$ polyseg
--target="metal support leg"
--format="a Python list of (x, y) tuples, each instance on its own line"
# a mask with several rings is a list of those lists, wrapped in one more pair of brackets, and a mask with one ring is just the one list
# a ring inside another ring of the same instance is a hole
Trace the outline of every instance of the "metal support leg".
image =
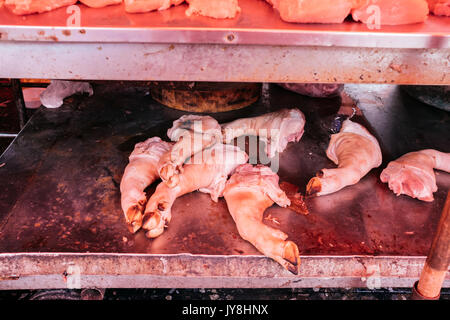
[(412, 298), (414, 300), (435, 300), (439, 299), (442, 286), (449, 265), (450, 253), (450, 192), (449, 190), (445, 204), (431, 248), (426, 260), (425, 265), (422, 271), (419, 281), (414, 284)]
[(28, 120), (27, 117), (25, 104), (22, 89), (22, 87), (19, 79), (11, 79), (11, 86), (13, 91), (13, 95), (14, 99), (19, 115), (20, 128), (22, 129), (25, 125)]

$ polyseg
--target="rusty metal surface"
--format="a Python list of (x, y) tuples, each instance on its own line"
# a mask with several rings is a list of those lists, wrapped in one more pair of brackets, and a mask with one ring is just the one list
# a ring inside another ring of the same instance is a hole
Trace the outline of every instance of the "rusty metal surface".
[[(224, 287), (242, 286), (228, 279), (235, 277), (245, 277), (244, 286), (282, 286), (281, 279), (289, 276), (274, 262), (261, 256), (252, 246), (240, 238), (223, 199), (214, 204), (206, 194), (191, 193), (175, 201), (170, 225), (163, 235), (153, 240), (147, 239), (142, 231), (133, 236), (128, 232), (120, 206), (119, 182), (134, 144), (154, 135), (164, 136), (172, 121), (185, 113), (158, 105), (147, 94), (148, 89), (124, 88), (117, 86), (97, 86), (93, 97), (71, 97), (60, 109), (40, 109), (0, 159), (0, 186), (0, 274), (37, 276), (35, 284), (45, 282), (39, 276), (60, 274), (50, 262), (54, 259), (70, 259), (83, 256), (82, 268), (98, 268), (85, 273), (97, 277), (110, 275), (109, 282), (114, 287), (114, 275), (126, 273), (127, 265), (118, 271), (113, 266), (129, 259), (143, 259), (148, 262), (175, 255), (182, 260), (174, 269), (167, 263), (165, 276), (195, 277), (215, 287), (214, 277), (223, 277)], [(331, 195), (308, 199), (309, 215), (305, 216), (274, 206), (264, 213), (278, 219), (280, 225), (265, 221), (287, 233), (290, 239), (296, 242), (304, 259), (299, 278), (310, 277), (309, 281), (285, 286), (308, 286), (312, 281), (337, 284), (361, 285), (361, 281), (354, 282), (351, 277), (361, 278), (361, 273), (348, 262), (354, 259), (364, 262), (378, 257), (377, 264), (389, 283), (413, 280), (418, 276), (431, 243), (450, 183), (450, 174), (437, 173), (438, 192), (433, 203), (426, 203), (403, 196), (397, 197), (377, 177), (388, 161), (415, 148), (432, 147), (450, 152), (444, 138), (450, 130), (449, 114), (414, 101), (393, 86), (348, 86), (346, 90), (359, 101), (370, 125), (381, 139), (384, 156), (384, 166), (374, 170), (358, 184)], [(245, 109), (213, 115), (222, 123), (240, 117), (260, 114), (284, 107), (297, 107), (305, 113), (307, 121), (304, 135), (299, 143), (290, 145), (280, 156), (280, 179), (300, 186), (303, 192), (309, 178), (325, 166), (334, 166), (325, 156), (331, 123), (340, 107), (340, 99), (314, 99), (301, 96), (272, 85), (255, 105)], [(399, 259), (406, 264), (401, 276), (396, 276), (393, 263)], [(137, 274), (158, 275), (155, 269), (143, 266)], [(2, 282), (2, 286), (27, 286), (22, 282)], [(153, 283), (162, 285), (174, 284), (164, 277)], [(99, 254), (106, 254), (109, 263), (98, 260)], [(267, 281), (251, 282), (259, 277), (268, 277)], [(322, 271), (312, 270), (313, 260)], [(130, 276), (134, 274), (136, 266), (130, 267)], [(249, 262), (256, 261), (251, 272)], [(225, 261), (232, 261), (233, 271)], [(122, 286), (127, 280), (117, 278)], [(205, 258), (208, 262), (204, 268), (201, 263)], [(419, 264), (408, 268), (408, 262)]]
[(360, 83), (450, 85), (450, 49), (355, 48), (347, 47), (305, 46), (268, 46), (246, 45), (129, 43), (57, 43), (6, 41), (0, 41), (0, 78), (11, 78), (118, 80), (248, 82), (292, 82), (315, 83)]
[(58, 42), (114, 42), (189, 43), (270, 45), (333, 46), (360, 47), (415, 48), (450, 48), (450, 18), (429, 16), (425, 23), (397, 26), (382, 26), (378, 29), (371, 30), (365, 24), (353, 22), (349, 19), (341, 24), (307, 24), (287, 23), (281, 20), (278, 13), (266, 1), (250, 0), (240, 0), (241, 13), (234, 19), (215, 19), (198, 16), (185, 16), (186, 4), (161, 11), (157, 11), (144, 14), (127, 14), (122, 5), (96, 9), (80, 5), (80, 27), (70, 27), (72, 19), (73, 11), (67, 12), (67, 7), (43, 14), (20, 17), (13, 15), (4, 8), (0, 10), (0, 40)]
[[(95, 254), (67, 254), (37, 253), (35, 254), (1, 254), (0, 267), (0, 289), (93, 288), (205, 288), (209, 287), (220, 288), (268, 288), (359, 287), (378, 288), (385, 287), (410, 287), (419, 276), (425, 257), (322, 256), (302, 256), (303, 269), (299, 275), (295, 276), (264, 257), (250, 256), (241, 257), (237, 256), (192, 255), (184, 254), (177, 255)], [(450, 278), (444, 284), (447, 288), (450, 284)]]

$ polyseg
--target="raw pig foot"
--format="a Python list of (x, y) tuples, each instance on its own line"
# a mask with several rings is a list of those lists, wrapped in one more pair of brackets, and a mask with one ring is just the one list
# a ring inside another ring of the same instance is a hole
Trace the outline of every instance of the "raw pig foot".
[(295, 243), (291, 241), (287, 241), (285, 245), (283, 254), (283, 258), (284, 260), (285, 258), (284, 267), (292, 273), (296, 275), (298, 274), (298, 270), (301, 263), (301, 261), (298, 248), (296, 244)]
[(338, 191), (347, 186), (353, 185), (359, 182), (370, 170), (379, 166), (382, 161), (382, 156), (380, 147), (375, 137), (368, 132), (366, 128), (357, 123), (350, 120), (345, 120), (339, 133), (332, 135), (326, 153), (328, 158), (338, 165), (338, 168), (330, 169), (325, 168), (318, 172), (317, 175), (310, 180), (307, 186), (307, 195), (316, 195), (318, 196), (330, 194)]
[(255, 117), (238, 119), (222, 125), (224, 143), (231, 143), (236, 137), (247, 135), (254, 135), (266, 143), (266, 147), (265, 151), (269, 158), (273, 158), (277, 152), (281, 153), (285, 150), (289, 142), (298, 142), (301, 138), (304, 132), (305, 120), (304, 114), (299, 109), (282, 109), (275, 112), (265, 114)]
[(438, 190), (434, 169), (450, 173), (450, 153), (445, 153), (430, 149), (408, 153), (397, 159), (390, 162), (386, 168), (381, 173), (380, 178), (383, 183), (388, 183), (389, 188), (398, 196), (402, 194), (424, 201), (431, 202), (434, 200), (433, 193)]
[(159, 174), (162, 180), (167, 183), (169, 187), (175, 187), (179, 182), (178, 175), (182, 173), (185, 162), (188, 158), (190, 162), (194, 162), (198, 159), (192, 156), (198, 153), (213, 146), (217, 143), (222, 141), (222, 136), (221, 127), (215, 119), (209, 116), (186, 115), (173, 122), (173, 126), (168, 130), (167, 134), (170, 139), (175, 142), (174, 146), (162, 156), (158, 165)]
[(179, 183), (174, 187), (169, 186), (166, 182), (161, 182), (157, 187), (155, 191), (148, 201), (145, 210), (143, 222), (143, 229), (149, 230), (146, 235), (151, 238), (161, 235), (171, 219), (171, 209), (175, 200), (183, 195), (197, 190), (211, 195), (211, 199), (216, 202), (222, 195), (228, 175), (239, 165), (246, 163), (248, 160), (248, 155), (238, 147), (219, 143), (208, 149), (204, 150), (200, 153), (198, 163), (194, 162), (183, 166), (183, 172), (178, 175)]
[(280, 188), (278, 184), (279, 178), (270, 168), (259, 165), (254, 167), (249, 164), (245, 164), (238, 167), (227, 183), (224, 192), (224, 196), (230, 213), (236, 224), (237, 229), (241, 237), (256, 247), (261, 253), (277, 262), (291, 273), (298, 274), (300, 265), (300, 257), (297, 245), (291, 241), (285, 241), (289, 236), (280, 230), (268, 226), (263, 223), (263, 216), (266, 209), (273, 205), (274, 202), (283, 207), (289, 206), (290, 202), (285, 193)]
[(120, 183), (121, 201), (121, 205), (130, 232), (134, 233), (141, 228), (144, 209), (146, 205), (147, 201), (146, 195), (144, 191), (146, 187), (153, 183), (158, 178), (157, 165), (161, 156), (170, 149), (172, 143), (164, 142), (158, 137), (154, 137), (135, 145), (133, 152), (129, 155), (129, 162), (125, 169)]

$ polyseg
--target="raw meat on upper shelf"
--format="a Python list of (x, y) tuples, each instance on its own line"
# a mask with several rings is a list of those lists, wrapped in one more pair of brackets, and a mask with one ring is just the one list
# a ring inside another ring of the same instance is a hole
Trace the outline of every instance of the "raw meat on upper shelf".
[(218, 19), (234, 18), (241, 10), (238, 4), (238, 0), (185, 0), (189, 3), (189, 7), (186, 11), (186, 15), (190, 16), (194, 14), (210, 17)]
[(152, 11), (157, 10), (165, 10), (171, 7), (171, 6), (175, 6), (180, 4), (184, 2), (184, 0), (124, 0), (125, 11), (129, 13), (143, 13)]
[(311, 0), (307, 1), (299, 0), (265, 0), (268, 2), (279, 12), (281, 19), (287, 22), (308, 23), (342, 23), (346, 17), (350, 14), (354, 0)]
[(428, 2), (429, 7), (430, 11), (431, 12), (436, 15), (445, 16), (450, 16), (450, 0), (427, 0)]
[(222, 125), (223, 137), (225, 143), (230, 143), (234, 138), (245, 135), (256, 135), (266, 143), (265, 151), (269, 158), (275, 157), (276, 152), (283, 152), (289, 142), (298, 142), (301, 138), (304, 132), (305, 120), (304, 114), (299, 109), (283, 109), (278, 111), (255, 117), (238, 119), (234, 121)]
[(434, 200), (433, 193), (437, 191), (436, 179), (435, 174), (433, 169), (441, 170), (450, 173), (450, 153), (444, 153), (430, 149), (408, 153), (404, 155), (396, 160), (390, 162), (387, 167), (382, 172), (380, 176), (381, 181), (388, 184), (389, 188), (397, 195), (404, 194), (420, 200), (430, 202)]
[(210, 194), (213, 201), (217, 202), (219, 197), (221, 197), (229, 174), (238, 166), (248, 161), (248, 155), (238, 147), (218, 143), (212, 147), (204, 150), (195, 156), (200, 157), (199, 161), (191, 163), (185, 165), (182, 173), (178, 175), (179, 181), (175, 187), (169, 187), (165, 182), (161, 182), (157, 187), (155, 191), (148, 201), (145, 211), (143, 223), (143, 228), (149, 231), (145, 234), (151, 238), (156, 237), (163, 233), (165, 227), (171, 221), (171, 209), (174, 202), (177, 198), (185, 194), (198, 190), (198, 191)]
[(124, 213), (127, 224), (129, 225), (130, 231), (135, 232), (141, 227), (142, 223), (143, 213), (147, 200), (144, 189), (159, 178), (157, 166), (161, 156), (171, 148), (172, 144), (161, 140), (159, 137), (154, 137), (142, 142), (136, 144), (133, 151), (129, 157), (129, 163), (126, 167), (120, 184), (121, 200), (121, 206)]
[(5, 0), (5, 7), (13, 13), (17, 15), (24, 15), (36, 13), (41, 13), (53, 10), (61, 7), (68, 6), (75, 4), (78, 0)]
[(95, 8), (100, 8), (108, 6), (122, 3), (122, 0), (78, 0), (82, 3), (90, 7)]
[(332, 135), (326, 153), (328, 158), (334, 162), (339, 167), (334, 169), (323, 169), (313, 178), (309, 182), (307, 186), (307, 194), (312, 195), (325, 195), (336, 192), (347, 186), (354, 185), (372, 169), (381, 165), (382, 161), (382, 156), (380, 147), (377, 140), (361, 125), (347, 119), (343, 123), (342, 127), (339, 133)]
[[(167, 131), (167, 135), (171, 140), (176, 142), (174, 146), (161, 158), (158, 171), (161, 178), (168, 186), (173, 187), (177, 185), (178, 181), (178, 174), (182, 172), (184, 162), (193, 155), (222, 141), (222, 134), (221, 127), (215, 119), (209, 116), (185, 115), (173, 122), (173, 126)], [(190, 161), (196, 161), (196, 157), (192, 157)]]
[(429, 10), (426, 0), (354, 0), (354, 5), (352, 11), (352, 16), (355, 21), (360, 21), (364, 23), (370, 23), (375, 24), (377, 23), (376, 19), (370, 20), (378, 15), (380, 25), (397, 25), (417, 23), (424, 22), (428, 16)]
[(291, 241), (285, 241), (289, 236), (280, 230), (270, 227), (263, 223), (263, 217), (265, 210), (274, 204), (274, 202), (283, 207), (289, 206), (290, 202), (286, 195), (280, 188), (278, 184), (279, 178), (270, 168), (261, 165), (253, 166), (249, 164), (245, 164), (238, 167), (227, 183), (223, 193), (230, 213), (236, 224), (239, 233), (243, 239), (248, 241), (256, 247), (260, 252), (276, 261), (286, 269), (295, 274), (298, 274), (300, 263), (299, 251), (297, 245)]
[[(367, 24), (394, 25), (408, 24), (421, 22), (425, 21), (429, 12), (426, 0), (311, 0), (307, 1), (303, 0), (266, 0), (279, 12), (281, 19), (288, 22), (307, 23), (342, 23), (351, 12), (354, 21), (360, 21)], [(445, 4), (438, 4), (435, 8), (445, 8)]]

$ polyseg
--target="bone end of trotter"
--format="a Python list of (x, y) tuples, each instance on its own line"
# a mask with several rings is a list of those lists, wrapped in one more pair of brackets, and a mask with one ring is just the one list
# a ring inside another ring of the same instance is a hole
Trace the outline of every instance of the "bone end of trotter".
[(135, 233), (141, 228), (142, 224), (143, 213), (144, 209), (145, 203), (139, 202), (138, 203), (132, 206), (127, 210), (126, 214), (126, 218), (128, 230), (132, 233)]
[(164, 231), (166, 224), (170, 222), (170, 217), (168, 216), (164, 219), (162, 212), (168, 208), (168, 204), (162, 202), (157, 205), (157, 209), (153, 211), (147, 211), (144, 215), (142, 221), (142, 228), (149, 231), (145, 234), (149, 238), (154, 238), (160, 236)]
[(164, 226), (165, 224), (159, 212), (148, 212), (144, 215), (143, 222), (143, 229), (147, 230), (146, 235), (149, 238), (155, 238), (161, 235), (164, 231)]
[(283, 265), (287, 270), (296, 275), (298, 275), (300, 267), (301, 261), (298, 247), (297, 246), (294, 242), (290, 241), (286, 241), (286, 243), (284, 249), (283, 256), (282, 256), (285, 261), (284, 265)]
[(169, 163), (165, 163), (167, 164), (162, 165), (159, 171), (159, 175), (164, 182), (166, 182), (170, 180), (173, 175), (174, 177), (176, 169), (174, 165)]
[(309, 196), (319, 196), (321, 191), (322, 191), (322, 183), (319, 177), (315, 177), (311, 179), (307, 185), (306, 190), (306, 195)]

